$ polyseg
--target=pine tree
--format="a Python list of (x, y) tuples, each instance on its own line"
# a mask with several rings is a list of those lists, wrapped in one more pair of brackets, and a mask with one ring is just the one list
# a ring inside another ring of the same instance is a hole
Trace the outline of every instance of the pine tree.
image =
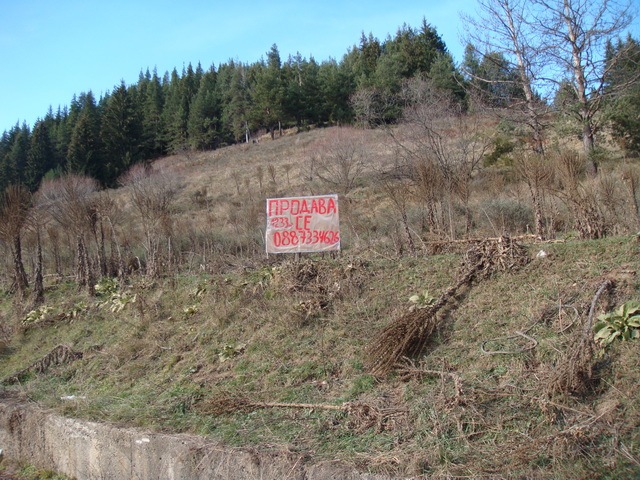
[(24, 176), (24, 184), (32, 193), (36, 190), (41, 180), (48, 171), (54, 168), (55, 164), (55, 156), (50, 134), (48, 123), (43, 120), (39, 120), (35, 125), (31, 136)]
[(326, 121), (339, 124), (350, 122), (353, 117), (353, 111), (350, 104), (350, 99), (352, 95), (356, 90), (355, 79), (348, 65), (343, 63), (339, 64), (334, 60), (330, 60), (322, 63), (319, 70), (318, 75), (323, 98), (323, 117)]
[(97, 106), (94, 99), (92, 91), (83, 96), (84, 101), (81, 109), (77, 115), (77, 120), (74, 125), (69, 144), (67, 159), (67, 171), (71, 173), (82, 174), (87, 174), (95, 178), (99, 176), (101, 148), (100, 137), (100, 119)]
[(312, 124), (317, 124), (321, 122), (322, 118), (322, 101), (321, 88), (319, 76), (320, 67), (312, 56), (308, 61), (303, 61), (301, 74), (302, 80), (302, 95), (303, 119)]
[(194, 85), (195, 77), (191, 67), (189, 64), (189, 71), (184, 73), (184, 78), (179, 76), (176, 69), (172, 70), (171, 79), (167, 88), (166, 101), (163, 111), (163, 116), (165, 131), (165, 140), (168, 146), (168, 150), (174, 153), (180, 151), (188, 145), (188, 121), (190, 102), (197, 88)]
[(10, 153), (17, 138), (21, 131), (19, 124), (17, 124), (9, 130), (4, 132), (0, 142), (0, 193), (10, 185), (17, 183), (17, 170)]
[(433, 64), (439, 56), (447, 52), (446, 46), (434, 27), (428, 24), (424, 18), (420, 30), (414, 29), (406, 24), (399, 28), (394, 38), (388, 38), (382, 46), (381, 53), (376, 69), (376, 82), (378, 86), (391, 91), (399, 91), (398, 85), (402, 79), (408, 79), (420, 73), (428, 73), (431, 69)]
[(368, 37), (362, 32), (359, 46), (353, 67), (353, 72), (357, 82), (358, 88), (365, 88), (373, 85), (374, 77), (378, 61), (382, 53), (382, 48), (379, 40), (370, 33)]
[(616, 45), (610, 44), (607, 49), (608, 72), (606, 91), (610, 98), (607, 109), (607, 113), (613, 136), (625, 151), (634, 154), (640, 154), (640, 85), (638, 81), (640, 77), (640, 43), (629, 35), (625, 41), (619, 40)]
[(203, 74), (200, 81), (200, 86), (191, 106), (188, 124), (188, 131), (190, 146), (194, 149), (211, 149), (216, 147), (220, 140), (220, 101), (217, 95), (216, 84), (216, 79), (217, 75), (213, 66), (209, 71)]
[(101, 126), (101, 139), (104, 146), (104, 160), (99, 171), (98, 179), (105, 185), (115, 185), (116, 179), (140, 158), (140, 146), (142, 142), (142, 126), (140, 116), (132, 97), (123, 81), (111, 95), (106, 105)]
[(294, 120), (297, 125), (301, 124), (305, 118), (304, 104), (303, 79), (303, 65), (306, 61), (302, 59), (302, 55), (298, 52), (295, 57), (290, 56), (284, 64), (282, 68), (282, 74), (285, 92), (284, 95), (284, 116)]
[(6, 158), (10, 183), (24, 184), (25, 180), (25, 170), (30, 144), (30, 130), (25, 121), (22, 126), (18, 128)]
[(67, 107), (58, 109), (54, 117), (51, 129), (51, 135), (54, 152), (54, 162), (55, 166), (54, 169), (62, 171), (66, 170), (67, 156), (71, 135), (71, 131), (69, 119), (69, 112)]
[(466, 98), (466, 93), (464, 85), (464, 80), (462, 76), (455, 66), (452, 56), (448, 53), (439, 53), (436, 57), (432, 64), (428, 75), (432, 80), (435, 86), (443, 90), (450, 92), (453, 100), (459, 103), (464, 103)]
[(144, 159), (149, 159), (158, 157), (166, 152), (166, 142), (163, 136), (164, 125), (163, 120), (164, 95), (162, 85), (155, 68), (153, 74), (150, 78), (143, 92), (141, 92), (142, 112), (142, 155)]
[(274, 43), (268, 53), (266, 65), (264, 62), (256, 65), (256, 69), (257, 73), (252, 116), (255, 122), (259, 125), (266, 128), (270, 133), (273, 139), (276, 127), (281, 131), (281, 125), (284, 115), (284, 103), (285, 89), (282, 74), (280, 54), (277, 47)]

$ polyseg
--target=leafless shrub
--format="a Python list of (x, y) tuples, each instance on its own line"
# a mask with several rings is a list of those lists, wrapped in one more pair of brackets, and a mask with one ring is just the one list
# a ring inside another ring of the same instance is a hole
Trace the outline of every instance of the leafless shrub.
[(513, 235), (525, 232), (533, 217), (531, 207), (527, 204), (513, 198), (497, 197), (483, 202), (482, 207), (482, 211), (487, 218), (498, 235), (505, 234)]
[(363, 128), (372, 128), (385, 121), (385, 113), (391, 105), (393, 99), (390, 95), (386, 94), (379, 89), (375, 88), (360, 89), (351, 97), (350, 102), (354, 111), (357, 124)]
[[(388, 176), (382, 176), (380, 181), (383, 190), (391, 201), (391, 203), (400, 218), (401, 225), (406, 237), (409, 250), (412, 255), (416, 255), (416, 248), (409, 223), (408, 214), (408, 204), (412, 192), (411, 185), (407, 185), (406, 181), (390, 179)], [(400, 242), (398, 250), (399, 255), (403, 254), (402, 242)]]
[(256, 177), (258, 181), (259, 186), (261, 195), (263, 195), (264, 189), (263, 190), (264, 174), (264, 170), (262, 166), (258, 166), (256, 169)]
[(76, 252), (77, 256), (76, 275), (80, 286), (86, 286), (91, 294), (93, 293), (94, 277), (88, 250), (86, 237), (87, 233), (92, 231), (95, 220), (93, 207), (94, 195), (98, 190), (98, 183), (90, 177), (77, 175), (69, 175), (64, 177), (43, 182), (37, 194), (39, 198), (38, 203), (40, 207), (45, 209), (58, 224), (72, 232), (76, 238)]
[(623, 182), (627, 189), (633, 207), (633, 211), (636, 221), (636, 228), (640, 228), (640, 206), (638, 198), (638, 192), (640, 185), (640, 168), (636, 165), (627, 164), (622, 168), (621, 177)]
[(436, 234), (442, 234), (445, 230), (445, 226), (442, 217), (442, 201), (445, 191), (445, 180), (437, 164), (428, 157), (419, 159), (412, 163), (412, 177), (416, 186), (414, 193), (417, 198), (424, 206), (426, 213), (426, 222), (430, 231)]
[(167, 242), (167, 249), (171, 243), (172, 229), (170, 211), (171, 206), (176, 194), (175, 185), (163, 174), (144, 164), (136, 164), (121, 178), (120, 183), (130, 189), (132, 202), (139, 215), (139, 220), (144, 232), (144, 247), (147, 253), (146, 269), (149, 276), (154, 277), (159, 273), (161, 249), (161, 243), (164, 238)]
[(365, 171), (365, 142), (361, 131), (348, 127), (342, 127), (332, 131), (328, 136), (315, 143), (310, 150), (310, 156), (312, 163), (312, 171), (326, 184), (332, 187), (340, 194), (346, 196), (356, 185)]
[(516, 158), (514, 165), (518, 177), (523, 180), (527, 187), (531, 196), (533, 206), (535, 226), (535, 233), (541, 239), (546, 239), (549, 235), (545, 224), (546, 212), (546, 194), (550, 187), (554, 177), (554, 173), (551, 165), (547, 158), (541, 155), (536, 155), (524, 154)]
[(568, 151), (563, 151), (551, 157), (556, 175), (556, 183), (553, 189), (553, 194), (567, 205), (568, 209), (573, 212), (575, 225), (582, 239), (597, 239), (605, 236), (608, 231), (597, 190), (581, 181), (585, 174), (585, 163), (578, 154)]
[(267, 169), (270, 179), (271, 182), (274, 187), (277, 187), (277, 175), (276, 168), (273, 164), (269, 164), (267, 168)]
[[(452, 101), (449, 94), (440, 90), (429, 79), (417, 78), (406, 83), (401, 94), (406, 104), (402, 117), (402, 129), (387, 129), (399, 149), (399, 154), (415, 173), (426, 201), (433, 205), (433, 197), (443, 192), (449, 215), (449, 233), (452, 241), (456, 236), (453, 220), (454, 204), (458, 201), (464, 211), (465, 235), (469, 235), (472, 224), (470, 204), (472, 180), (484, 156), (491, 144), (491, 137), (485, 133), (483, 117), (479, 109), (472, 115), (463, 111), (461, 106)], [(428, 175), (437, 171), (437, 175)]]
[(621, 187), (622, 179), (620, 174), (616, 172), (612, 172), (601, 170), (596, 178), (587, 180), (586, 184), (595, 190), (598, 196), (603, 215), (607, 220), (607, 224), (611, 226), (612, 233), (616, 234), (620, 234), (634, 227), (629, 223), (634, 223), (633, 218), (633, 213), (629, 211), (630, 204), (629, 204), (625, 194), (625, 189)]

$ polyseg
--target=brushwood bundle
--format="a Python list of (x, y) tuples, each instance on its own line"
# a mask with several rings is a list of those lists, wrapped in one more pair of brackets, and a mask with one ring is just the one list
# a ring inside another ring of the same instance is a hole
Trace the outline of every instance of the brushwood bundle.
[(387, 374), (401, 363), (403, 359), (416, 357), (422, 354), (430, 338), (441, 320), (437, 314), (452, 300), (462, 287), (470, 285), (475, 281), (488, 278), (498, 272), (507, 271), (524, 266), (529, 262), (530, 258), (525, 248), (520, 245), (509, 237), (501, 237), (478, 243), (468, 250), (463, 258), (456, 282), (441, 294), (435, 302), (423, 309), (417, 309), (406, 313), (393, 321), (380, 332), (366, 348), (368, 369), (375, 375), (382, 376)]

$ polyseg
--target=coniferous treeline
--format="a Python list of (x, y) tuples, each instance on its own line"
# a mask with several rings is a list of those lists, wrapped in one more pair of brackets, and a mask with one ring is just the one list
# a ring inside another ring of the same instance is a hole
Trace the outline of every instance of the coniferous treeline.
[[(274, 136), (285, 127), (351, 123), (355, 114), (351, 100), (356, 92), (373, 91), (393, 94), (398, 91), (403, 80), (421, 73), (430, 76), (457, 95), (462, 96), (456, 69), (443, 41), (434, 28), (424, 20), (418, 29), (405, 25), (384, 41), (363, 33), (358, 44), (349, 49), (340, 62), (332, 59), (319, 63), (313, 58), (307, 59), (298, 54), (282, 61), (277, 46), (273, 45), (265, 57), (252, 64), (232, 61), (204, 70), (199, 63), (195, 68), (190, 64), (179, 73), (176, 69), (160, 78), (156, 70), (141, 72), (137, 84), (127, 85), (123, 82), (98, 100), (91, 91), (74, 96), (69, 107), (51, 110), (31, 128), (27, 124), (17, 125), (3, 133), (0, 143), (0, 191), (13, 184), (23, 184), (33, 192), (45, 176), (58, 176), (65, 173), (88, 174), (107, 187), (115, 185), (117, 178), (135, 163), (186, 150), (207, 150), (239, 142), (248, 142), (256, 131), (268, 131)], [(386, 118), (394, 118), (394, 108), (386, 104)]]

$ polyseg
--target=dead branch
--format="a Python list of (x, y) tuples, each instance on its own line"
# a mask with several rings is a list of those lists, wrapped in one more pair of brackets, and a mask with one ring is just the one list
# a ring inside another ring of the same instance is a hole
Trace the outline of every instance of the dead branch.
[(593, 324), (593, 320), (597, 303), (602, 295), (609, 289), (613, 287), (613, 282), (609, 279), (605, 279), (601, 284), (592, 300), (587, 320), (585, 324), (583, 333), (586, 338), (591, 332)]
[(594, 341), (591, 331), (597, 303), (604, 292), (613, 286), (612, 280), (606, 279), (601, 284), (592, 300), (589, 314), (579, 338), (568, 351), (564, 357), (557, 363), (545, 388), (545, 393), (549, 396), (556, 394), (568, 394), (572, 393), (579, 394), (587, 392), (592, 381), (594, 360)]
[(441, 371), (439, 370), (424, 369), (417, 366), (412, 361), (408, 360), (406, 364), (404, 364), (400, 372), (402, 380), (416, 379), (420, 379), (426, 376), (439, 376), (443, 381), (448, 378), (453, 382), (455, 391), (455, 403), (459, 403), (463, 397), (463, 392), (462, 377), (456, 372)]
[(391, 418), (407, 415), (407, 410), (398, 408), (380, 408), (364, 402), (348, 402), (341, 405), (295, 403), (265, 402), (254, 401), (245, 395), (237, 392), (219, 392), (208, 402), (200, 407), (200, 411), (205, 414), (220, 415), (247, 412), (263, 409), (279, 408), (296, 409), (343, 411), (351, 418), (350, 427), (362, 430), (375, 426), (381, 432)]

